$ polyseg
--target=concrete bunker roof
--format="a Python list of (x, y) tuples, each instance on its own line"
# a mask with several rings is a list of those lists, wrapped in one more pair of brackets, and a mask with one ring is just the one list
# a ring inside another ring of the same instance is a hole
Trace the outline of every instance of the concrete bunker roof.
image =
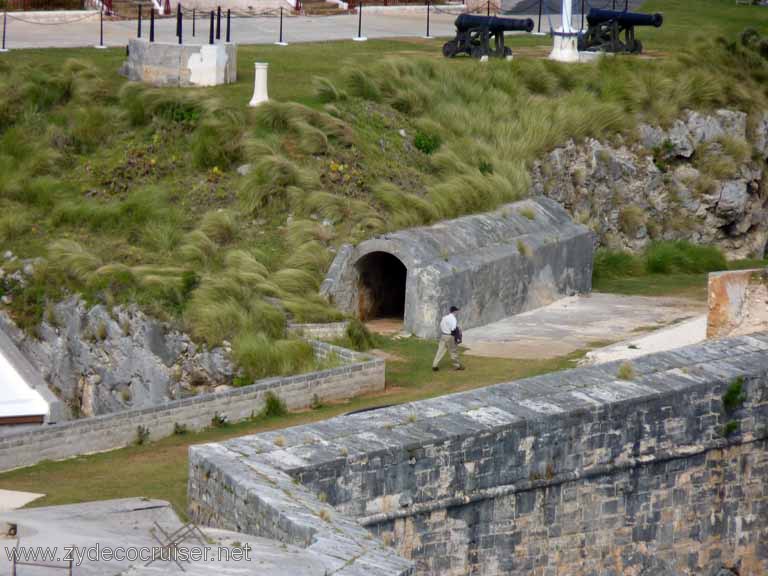
[(469, 254), (476, 255), (479, 250), (495, 246), (508, 245), (523, 237), (562, 235), (568, 230), (581, 231), (556, 202), (546, 197), (536, 197), (511, 205), (507, 205), (493, 212), (471, 215), (437, 223), (432, 225), (398, 231), (362, 242), (357, 249), (360, 259), (373, 252), (387, 252), (399, 257), (407, 267), (428, 265), (436, 261), (443, 261), (447, 258)]

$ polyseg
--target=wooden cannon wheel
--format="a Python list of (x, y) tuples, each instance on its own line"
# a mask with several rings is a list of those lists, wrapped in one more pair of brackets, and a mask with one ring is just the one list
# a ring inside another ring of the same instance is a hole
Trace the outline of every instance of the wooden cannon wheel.
[(453, 58), (458, 52), (458, 44), (456, 40), (450, 40), (443, 45), (442, 50), (444, 57), (449, 58)]

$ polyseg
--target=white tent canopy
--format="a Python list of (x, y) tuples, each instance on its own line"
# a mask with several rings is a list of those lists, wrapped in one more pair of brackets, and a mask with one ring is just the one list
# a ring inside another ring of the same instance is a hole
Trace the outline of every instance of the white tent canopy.
[(40, 393), (28, 385), (17, 370), (0, 350), (0, 418), (9, 418), (27, 416), (49, 416), (49, 406)]

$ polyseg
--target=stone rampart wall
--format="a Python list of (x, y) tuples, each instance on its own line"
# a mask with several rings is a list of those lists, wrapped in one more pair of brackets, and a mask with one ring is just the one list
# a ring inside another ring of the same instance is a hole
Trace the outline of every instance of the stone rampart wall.
[[(341, 515), (357, 521), (416, 564), (416, 574), (453, 575), (514, 575), (587, 574), (648, 576), (709, 575), (726, 566), (741, 575), (763, 576), (768, 570), (768, 333), (704, 343), (640, 358), (621, 371), (618, 362), (561, 372), (276, 432), (247, 437), (216, 445), (218, 467), (241, 464), (245, 473), (228, 476), (228, 489), (238, 494), (243, 486), (260, 493), (256, 472), (266, 465), (283, 471)], [(205, 458), (205, 445), (191, 466), (190, 500), (194, 512), (200, 493), (217, 494), (224, 488), (195, 469)], [(226, 506), (217, 512), (220, 519), (238, 517)]]

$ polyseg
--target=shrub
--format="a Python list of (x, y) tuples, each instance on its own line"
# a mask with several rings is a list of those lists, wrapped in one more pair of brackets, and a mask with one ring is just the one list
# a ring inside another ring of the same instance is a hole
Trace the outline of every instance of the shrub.
[(285, 404), (277, 395), (270, 391), (265, 395), (265, 404), (262, 412), (262, 416), (269, 418), (284, 416), (287, 412)]
[(717, 247), (694, 245), (686, 241), (676, 241), (674, 242), (655, 242), (650, 244), (645, 253), (646, 268), (649, 273), (701, 273), (727, 269), (727, 262), (723, 254)]
[(530, 207), (524, 207), (519, 211), (520, 215), (532, 221), (535, 220), (536, 215), (534, 210)]
[(366, 351), (374, 347), (375, 345), (374, 337), (363, 323), (358, 318), (354, 318), (349, 321), (346, 331), (346, 335), (354, 349), (360, 351)]
[(747, 398), (743, 391), (744, 380), (742, 376), (732, 381), (722, 398), (723, 407), (726, 413), (730, 414), (734, 412), (743, 405)]
[(188, 428), (186, 424), (182, 424), (178, 422), (174, 423), (174, 427), (173, 434), (176, 435), (186, 435), (188, 432)]
[(604, 248), (600, 248), (595, 252), (593, 277), (598, 278), (611, 278), (641, 275), (644, 271), (644, 263), (640, 258), (628, 252), (622, 251), (612, 251)]
[(414, 146), (426, 155), (430, 155), (436, 151), (441, 145), (441, 140), (439, 134), (432, 134), (419, 131), (416, 134), (414, 138)]

